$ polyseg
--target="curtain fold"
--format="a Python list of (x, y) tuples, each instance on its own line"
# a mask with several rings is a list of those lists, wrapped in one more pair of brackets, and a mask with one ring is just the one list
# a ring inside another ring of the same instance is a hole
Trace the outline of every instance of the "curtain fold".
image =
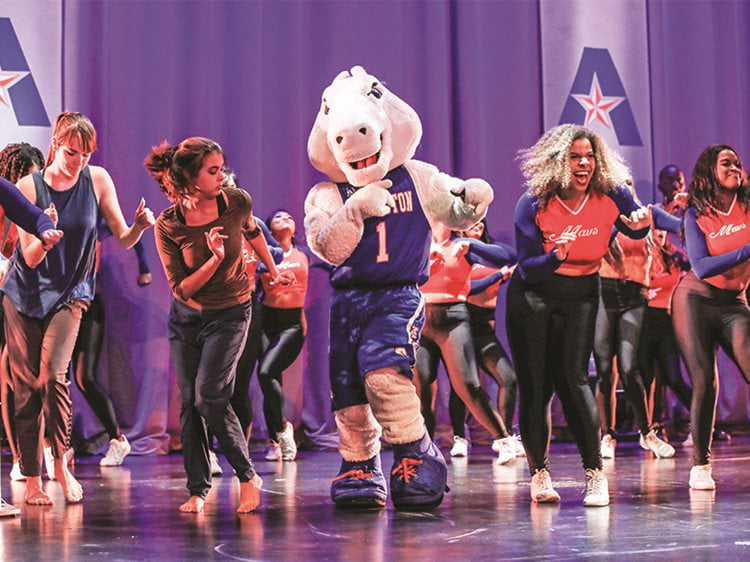
[[(142, 0), (70, 1), (64, 2), (64, 106), (89, 114), (99, 131), (100, 148), (92, 160), (110, 170), (129, 221), (141, 196), (156, 213), (169, 205), (141, 165), (150, 147), (166, 139), (173, 143), (192, 135), (208, 136), (221, 144), (241, 186), (250, 191), (259, 217), (280, 206), (291, 210), (301, 230), (305, 194), (321, 177), (307, 162), (306, 141), (324, 89), (338, 72), (359, 63), (412, 105), (422, 117), (425, 134), (415, 156), (457, 176), (487, 178), (497, 195), (488, 218), (494, 237), (513, 243), (513, 206), (524, 189), (515, 156), (518, 149), (532, 145), (543, 131), (540, 8), (538, 1), (416, 1), (390, 2), (179, 0), (160, 2)], [(688, 171), (704, 144), (721, 141), (735, 145), (742, 156), (750, 146), (750, 131), (742, 125), (748, 112), (747, 75), (750, 47), (740, 27), (750, 16), (750, 3), (698, 0), (687, 2), (647, 2), (653, 162), (655, 170), (672, 161)], [(151, 232), (144, 239), (155, 282), (150, 287), (137, 288), (135, 256), (106, 241), (101, 279), (107, 314), (105, 340), (98, 376), (113, 398), (121, 422), (139, 452), (167, 452), (171, 436), (179, 435), (178, 405), (165, 334), (170, 294), (160, 267)], [(308, 297), (309, 335), (301, 357), (285, 375), (289, 415), (312, 447), (336, 446), (335, 427), (330, 410), (327, 351), (329, 289), (325, 273), (313, 272)], [(748, 421), (747, 390), (737, 373), (723, 364), (720, 420)], [(81, 396), (74, 392), (77, 438), (84, 441), (102, 431)], [(255, 438), (265, 436), (258, 387), (254, 380)], [(504, 342), (504, 304), (501, 296), (497, 326)]]

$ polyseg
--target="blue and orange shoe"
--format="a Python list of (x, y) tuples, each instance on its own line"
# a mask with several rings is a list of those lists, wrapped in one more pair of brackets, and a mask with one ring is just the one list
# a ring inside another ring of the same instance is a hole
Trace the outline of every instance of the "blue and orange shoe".
[(418, 441), (406, 444), (393, 446), (394, 462), (391, 472), (390, 483), (392, 499), (395, 507), (400, 510), (418, 510), (435, 509), (442, 501), (445, 493), (449, 490), (447, 486), (447, 467), (444, 457), (426, 432), (424, 437)]
[(337, 507), (359, 509), (376, 508), (385, 506), (387, 495), (386, 482), (382, 471), (380, 455), (378, 454), (368, 460), (351, 462), (342, 460), (339, 474), (331, 480), (331, 498)]

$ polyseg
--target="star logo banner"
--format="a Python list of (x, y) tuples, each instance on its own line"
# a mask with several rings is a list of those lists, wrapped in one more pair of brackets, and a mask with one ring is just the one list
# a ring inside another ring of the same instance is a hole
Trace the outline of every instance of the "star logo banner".
[(62, 92), (62, 0), (5, 0), (0, 5), (0, 150), (9, 143), (27, 142), (47, 152), (51, 133), (51, 121), (61, 108)]
[(540, 13), (542, 48), (543, 113), (545, 130), (563, 123), (575, 123), (591, 129), (605, 139), (609, 145), (624, 157), (632, 172), (637, 192), (643, 201), (650, 202), (653, 196), (653, 168), (651, 142), (651, 118), (646, 0), (600, 0), (593, 2), (586, 0), (540, 0)]

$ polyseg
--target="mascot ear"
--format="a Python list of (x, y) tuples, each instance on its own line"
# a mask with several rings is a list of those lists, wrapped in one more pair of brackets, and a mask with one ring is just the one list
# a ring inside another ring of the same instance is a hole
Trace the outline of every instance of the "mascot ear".
[(386, 92), (383, 98), (385, 111), (388, 115), (391, 122), (392, 149), (393, 153), (391, 164), (391, 169), (401, 165), (413, 157), (422, 135), (422, 127), (420, 118), (414, 109), (403, 100), (385, 88), (381, 84), (381, 88)]
[(335, 77), (332, 83), (334, 83), (342, 79), (350, 77), (350, 73), (347, 71), (342, 71)]
[(422, 135), (422, 127), (420, 118), (414, 109), (403, 100), (391, 92), (374, 76), (368, 74), (364, 67), (358, 65), (350, 68), (351, 77), (366, 77), (369, 81), (381, 83), (379, 87), (387, 92), (384, 98), (383, 108), (391, 123), (391, 142), (393, 154), (390, 169), (401, 165), (413, 157)]
[(366, 77), (369, 75), (366, 71), (362, 66), (358, 65), (353, 67), (350, 70), (350, 75), (353, 77), (362, 76)]

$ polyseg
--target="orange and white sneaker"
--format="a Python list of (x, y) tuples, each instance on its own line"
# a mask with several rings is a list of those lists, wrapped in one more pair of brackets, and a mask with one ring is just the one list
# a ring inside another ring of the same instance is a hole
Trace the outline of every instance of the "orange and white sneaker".
[(603, 459), (613, 459), (615, 456), (615, 450), (617, 442), (610, 434), (605, 434), (602, 438), (600, 446), (600, 454)]
[(657, 458), (672, 458), (675, 454), (675, 449), (668, 443), (659, 438), (654, 430), (652, 430), (648, 433), (644, 437), (642, 433), (639, 440), (640, 446), (646, 450), (652, 451)]
[(715, 490), (716, 487), (715, 482), (712, 477), (712, 468), (710, 464), (703, 465), (696, 465), (691, 468), (689, 480), (689, 487), (694, 490)]
[(456, 435), (454, 438), (454, 442), (450, 452), (450, 457), (468, 457), (468, 452), (469, 444), (468, 440), (462, 437)]
[(586, 481), (585, 486), (585, 493), (583, 505), (587, 507), (603, 507), (609, 505), (610, 497), (609, 499), (608, 482), (606, 477), (601, 469), (585, 469), (585, 476)]
[(530, 491), (532, 501), (539, 503), (556, 503), (560, 502), (560, 496), (553, 488), (550, 474), (547, 469), (540, 469), (532, 477)]

